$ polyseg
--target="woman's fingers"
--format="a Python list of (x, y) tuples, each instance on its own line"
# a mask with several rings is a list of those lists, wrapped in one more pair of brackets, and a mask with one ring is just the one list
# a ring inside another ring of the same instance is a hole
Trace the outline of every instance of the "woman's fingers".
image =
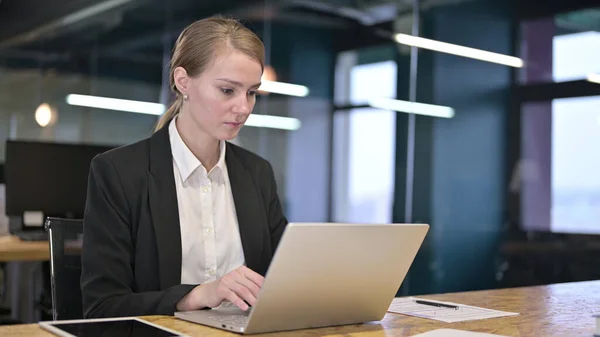
[(247, 279), (251, 281), (255, 284), (260, 288), (261, 288), (264, 282), (264, 277), (261, 275), (250, 269), (245, 266), (240, 267), (236, 270), (241, 274)]
[(257, 300), (258, 295), (263, 284), (264, 280), (263, 276), (244, 266), (242, 266), (226, 275), (218, 281), (218, 289), (219, 297), (232, 303), (244, 311), (249, 309), (249, 305), (254, 306)]
[(228, 289), (224, 297), (227, 300), (234, 304), (239, 308), (244, 311), (248, 310), (249, 307), (244, 300), (237, 295), (236, 292), (231, 289)]

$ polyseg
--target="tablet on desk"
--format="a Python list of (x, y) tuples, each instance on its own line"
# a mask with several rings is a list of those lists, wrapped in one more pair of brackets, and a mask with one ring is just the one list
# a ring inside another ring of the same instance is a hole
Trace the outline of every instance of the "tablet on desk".
[(174, 336), (181, 337), (187, 337), (186, 335), (134, 317), (125, 317), (121, 318), (95, 319), (70, 320), (60, 321), (49, 321), (39, 322), (40, 327), (58, 336), (65, 337), (147, 337), (170, 337)]

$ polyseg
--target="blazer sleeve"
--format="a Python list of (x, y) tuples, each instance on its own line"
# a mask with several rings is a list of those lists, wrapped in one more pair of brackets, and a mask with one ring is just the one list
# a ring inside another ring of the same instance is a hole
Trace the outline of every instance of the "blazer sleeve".
[(84, 217), (81, 284), (84, 318), (154, 315), (172, 315), (176, 309), (177, 302), (193, 289), (196, 285), (177, 285), (166, 290), (137, 293), (133, 291), (135, 282), (134, 273), (135, 249), (132, 237), (131, 212), (118, 172), (108, 156), (100, 155), (92, 160), (89, 176), (86, 206)]
[(280, 199), (278, 195), (276, 182), (274, 172), (271, 165), (267, 161), (267, 172), (269, 184), (267, 184), (268, 188), (269, 201), (268, 208), (268, 213), (271, 238), (271, 245), (274, 253), (283, 234), (284, 230), (288, 223), (288, 221), (284, 214)]

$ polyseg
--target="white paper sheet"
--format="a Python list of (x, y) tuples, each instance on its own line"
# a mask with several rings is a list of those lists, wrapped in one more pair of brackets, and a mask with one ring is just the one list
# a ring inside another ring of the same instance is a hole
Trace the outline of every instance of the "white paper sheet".
[(430, 319), (441, 321), (448, 323), (492, 318), (518, 315), (518, 313), (507, 312), (459, 304), (451, 302), (434, 301), (428, 300), (427, 301), (458, 306), (458, 309), (439, 307), (416, 303), (415, 300), (426, 300), (413, 297), (406, 297), (404, 298), (395, 298), (389, 308), (388, 312), (396, 313)]
[(505, 336), (485, 333), (466, 331), (462, 330), (450, 329), (439, 329), (412, 336), (415, 337), (507, 337)]

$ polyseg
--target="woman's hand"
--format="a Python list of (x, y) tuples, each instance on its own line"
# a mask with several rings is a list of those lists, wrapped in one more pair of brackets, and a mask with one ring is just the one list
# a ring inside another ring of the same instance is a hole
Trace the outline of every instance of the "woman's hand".
[(183, 298), (180, 301), (177, 305), (177, 311), (183, 311), (196, 310), (208, 307), (213, 308), (219, 306), (224, 300), (228, 300), (244, 311), (248, 309), (248, 304), (254, 306), (256, 302), (258, 294), (264, 282), (264, 277), (245, 266), (241, 266), (215, 281), (200, 285), (195, 288)]

